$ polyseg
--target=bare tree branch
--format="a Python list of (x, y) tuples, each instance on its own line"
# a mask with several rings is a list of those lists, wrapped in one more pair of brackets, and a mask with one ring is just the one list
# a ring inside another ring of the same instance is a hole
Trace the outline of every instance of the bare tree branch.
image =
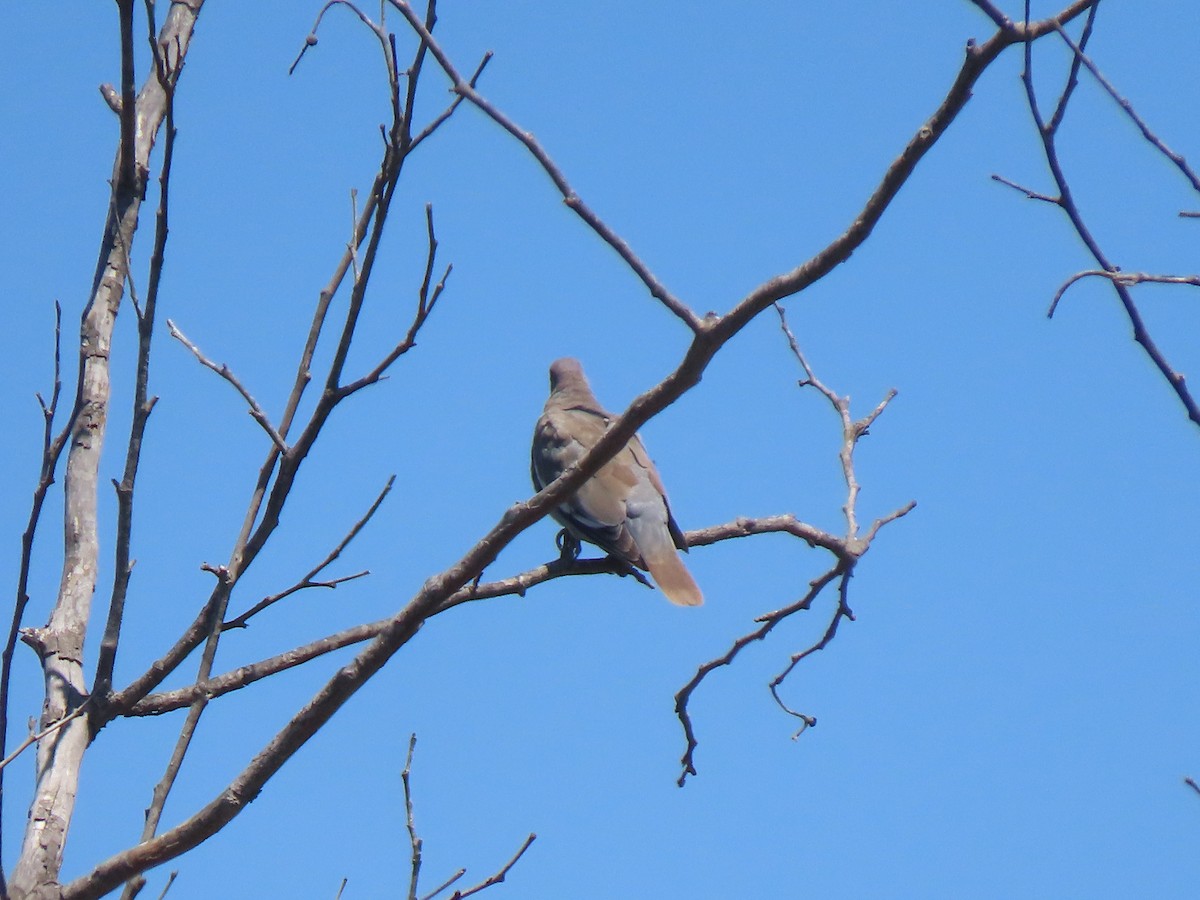
[[(793, 709), (786, 704), (779, 695), (779, 687), (801, 660), (823, 649), (834, 639), (841, 619), (856, 620), (848, 604), (848, 591), (850, 572), (843, 572), (839, 580), (838, 603), (830, 622), (821, 638), (807, 649), (791, 656), (788, 665), (767, 684), (773, 697), (783, 711), (802, 720), (802, 727), (791, 736), (794, 741), (808, 728), (816, 724), (816, 718)], [(779, 611), (770, 615), (779, 615)]]
[(392, 6), (399, 10), (430, 51), (450, 80), (455, 93), (467, 99), (522, 144), (534, 156), (560, 192), (566, 204), (612, 247), (641, 280), (651, 294), (694, 331), (698, 331), (701, 319), (661, 283), (621, 237), (606, 224), (579, 198), (562, 171), (532, 134), (524, 130), (477, 91), (474, 86), (474, 79), (464, 79), (444, 51), (433, 38), (430, 32), (405, 0), (389, 0)]
[[(937, 142), (966, 102), (975, 81), (1006, 46), (1037, 38), (1053, 30), (1048, 20), (1004, 29), (980, 46), (971, 45), (960, 73), (935, 116), (918, 132), (845, 233), (800, 267), (762, 284), (724, 315), (699, 320), (683, 306), (669, 307), (693, 330), (693, 342), (681, 363), (666, 379), (637, 398), (579, 463), (526, 502), (516, 504), (453, 565), (428, 580), (358, 656), (337, 671), (321, 690), (298, 712), (218, 796), (179, 825), (100, 863), (90, 872), (63, 887), (62, 900), (97, 897), (132, 874), (174, 858), (219, 830), (253, 799), (277, 770), (309, 739), (360, 686), (370, 679), (450, 596), (477, 577), (516, 536), (573, 493), (630, 439), (638, 428), (697, 383), (707, 365), (723, 344), (774, 301), (805, 288), (843, 261), (862, 243), (924, 154)], [(279, 469), (253, 535), (234, 553), (239, 565), (256, 554), (273, 529), (298, 467), (334, 403), (329, 391), (338, 387), (348, 333), (353, 331), (377, 243), (380, 218), (376, 215), (359, 277), (351, 293), (350, 306), (323, 394), (305, 431), (280, 458)], [(459, 91), (486, 113), (489, 108), (456, 71), (407, 4), (392, 0)], [(380, 206), (387, 208), (399, 169), (394, 159), (388, 157), (374, 193)], [(1095, 0), (1078, 0), (1053, 19), (1061, 24), (1087, 9)], [(569, 194), (567, 201), (600, 234), (616, 236), (594, 217), (584, 215), (578, 199)], [(625, 261), (645, 282), (647, 271), (626, 246)], [(545, 167), (550, 158), (526, 135), (523, 142)], [(504, 117), (495, 120), (509, 131), (516, 127)], [(279, 433), (286, 434), (287, 415)]]
[(1088, 277), (1100, 277), (1125, 286), (1130, 286), (1146, 283), (1174, 284), (1200, 286), (1200, 276), (1192, 275), (1168, 275), (1144, 273), (1129, 273), (1120, 271), (1086, 270), (1074, 274), (1062, 284), (1056, 292), (1047, 311), (1047, 317), (1052, 319), (1060, 301), (1068, 289), (1077, 282)]
[(458, 900), (470, 896), (496, 884), (502, 883), (507, 875), (536, 839), (536, 833), (531, 833), (511, 859), (496, 873), (477, 885), (464, 891), (457, 891), (451, 896), (451, 900)]
[(826, 586), (836, 579), (840, 580), (839, 603), (823, 637), (815, 646), (793, 656), (788, 667), (769, 684), (772, 695), (783, 710), (803, 720), (804, 726), (794, 737), (816, 722), (815, 718), (792, 710), (780, 698), (777, 689), (798, 662), (816, 650), (823, 649), (834, 636), (841, 618), (853, 618), (847, 598), (849, 580), (860, 557), (865, 554), (882, 525), (905, 515), (916, 506), (911, 503), (874, 522), (864, 537), (858, 537), (857, 502), (860, 488), (854, 469), (853, 456), (857, 443), (895, 395), (894, 389), (864, 418), (856, 421), (851, 418), (848, 398), (841, 397), (818, 379), (788, 325), (785, 310), (776, 302), (781, 329), (792, 353), (806, 376), (798, 385), (812, 387), (828, 400), (842, 422), (842, 440), (838, 455), (847, 488), (847, 499), (843, 509), (846, 520), (846, 534), (842, 539), (825, 534), (805, 535), (811, 546), (821, 546), (833, 554), (835, 562), (830, 569), (810, 583), (808, 591), (792, 604), (755, 618), (760, 626), (736, 639), (725, 653), (699, 666), (695, 674), (675, 695), (675, 710), (684, 732), (685, 744), (677, 785), (684, 786), (688, 776), (697, 774), (694, 758), (698, 743), (689, 709), (691, 696), (703, 680), (714, 670), (731, 664), (744, 647), (752, 642), (762, 640), (781, 622), (796, 613), (808, 610)]
[[(90, 297), (82, 318), (79, 370), (72, 434), (64, 479), (65, 539), (61, 585), (47, 626), (30, 635), (43, 649), (41, 659), (46, 688), (42, 723), (60, 720), (84, 702), (86, 688), (82, 666), (83, 650), (98, 567), (97, 515), (98, 467), (106, 430), (109, 396), (109, 354), (114, 324), (128, 274), (126, 259), (136, 229), (150, 153), (165, 115), (165, 95), (157, 77), (150, 77), (135, 96), (133, 40), (133, 0), (118, 0), (121, 53), (121, 81), (120, 146), (114, 166), (111, 197)], [(8, 890), (27, 897), (57, 880), (84, 752), (92, 736), (87, 717), (73, 719), (38, 743), (37, 783), (22, 847)], [(160, 42), (173, 43), (177, 50), (177, 67), (183, 63), (202, 0), (173, 4), (164, 24)]]
[(285, 440), (272, 424), (265, 412), (228, 366), (223, 363), (219, 364), (206, 357), (198, 347), (189, 339), (182, 332), (172, 320), (168, 318), (167, 323), (170, 334), (190, 351), (202, 365), (217, 373), (235, 388), (248, 405), (250, 414), (264, 430), (281, 453), (287, 453), (288, 446)]
[(284, 598), (300, 590), (316, 587), (333, 588), (340, 584), (363, 577), (369, 573), (365, 571), (342, 577), (318, 582), (312, 580), (339, 557), (342, 552), (361, 531), (375, 514), (393, 487), (396, 476), (392, 474), (380, 493), (367, 511), (352, 527), (333, 550), (319, 563), (297, 582), (283, 591), (265, 598), (249, 610), (234, 619), (226, 621), (222, 626), (222, 630), (246, 627), (248, 620), (258, 613)]
[[(0, 761), (0, 769), (4, 769), (24, 752), (29, 747), (51, 734), (86, 711), (88, 703), (84, 702), (61, 719), (51, 723), (36, 733), (31, 729), (28, 735), (16, 748)], [(31, 725), (33, 721), (31, 717), (30, 721)]]
[(408, 894), (409, 900), (417, 900), (417, 892), (421, 862), (422, 842), (417, 833), (415, 824), (410, 779), (412, 761), (416, 743), (416, 734), (412, 733), (410, 737), (405, 763), (401, 775), (402, 785), (405, 803), (407, 829), (409, 836), (411, 853), (410, 862), (410, 880)]
[[(38, 480), (33, 493), (30, 513), (21, 543), (21, 553), (12, 619), (0, 663), (0, 753), (4, 752), (7, 745), (9, 699), (13, 656), (24, 616), (29, 600), (28, 585), (32, 560), (33, 543), (49, 487), (53, 484), (58, 463), (70, 432), (75, 413), (72, 409), (70, 420), (55, 437), (53, 431), (61, 390), (61, 305), (56, 301), (55, 310), (53, 386), (48, 404), (40, 394), (36, 395), (43, 414), (43, 430), (42, 453)], [(2, 820), (4, 772), (0, 768), (0, 820)], [(0, 897), (6, 892), (2, 865), (0, 865)]]
[[(92, 693), (104, 697), (110, 691), (129, 581), (132, 570), (131, 547), (135, 484), (146, 426), (157, 399), (148, 395), (150, 356), (159, 291), (169, 230), (168, 220), (170, 176), (176, 135), (174, 120), (174, 87), (181, 73), (183, 60), (180, 56), (173, 67), (157, 45), (158, 35), (151, 3), (146, 15), (155, 76), (163, 92), (164, 139), (163, 159), (159, 175), (160, 198), (156, 215), (155, 242), (152, 250), (145, 306), (138, 310), (138, 352), (132, 417), (123, 477), (116, 487), (118, 503), (117, 531), (113, 583), (106, 626), (100, 645)], [(128, 255), (126, 251), (127, 275), (131, 298), (136, 304)]]
[[(1057, 137), (1072, 87), (1071, 76), (1060, 96), (1055, 117), (1048, 123), (1042, 115), (1033, 80), (1032, 44), (1026, 43), (1024, 49), (1025, 66), (1022, 75), (1028, 106), (1040, 138), (1045, 159), (1058, 190), (1057, 204), (1067, 216), (1073, 228), (1102, 271), (1118, 274), (1120, 268), (1109, 259), (1086, 224), (1075, 200), (1058, 154)], [(1110, 279), (1132, 329), (1133, 337), (1176, 394), (1190, 420), (1200, 427), (1200, 408), (1187, 386), (1185, 377), (1171, 366), (1151, 335), (1127, 286), (1116, 279)], [(1083, 59), (1082, 46), (1071, 44), (1078, 51), (1073, 59), (1072, 74), (1077, 70), (1078, 61)], [(1061, 20), (1054, 20), (1049, 24), (1053, 31), (1066, 39)], [(1089, 11), (1087, 32), (1095, 16), (1094, 8)], [(1025, 16), (1028, 21), (1030, 4), (1025, 0)]]
[(1100, 85), (1127, 115), (1148, 142), (1177, 167), (1195, 191), (1200, 192), (1200, 180), (1182, 155), (1171, 150), (1136, 112), (1131, 102), (1121, 95), (1083, 50), (1094, 17), (1090, 16), (1087, 23), (1087, 29), (1079, 43), (1074, 42), (1061, 26), (1056, 26), (1056, 31), (1073, 52), (1076, 65), (1082, 63)]

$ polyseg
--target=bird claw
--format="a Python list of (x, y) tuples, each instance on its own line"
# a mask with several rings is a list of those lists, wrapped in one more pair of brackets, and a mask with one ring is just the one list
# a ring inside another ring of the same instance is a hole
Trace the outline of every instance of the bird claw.
[(565, 560), (572, 561), (577, 559), (581, 551), (581, 542), (564, 527), (557, 533), (555, 541), (557, 546), (560, 551), (560, 558)]
[(625, 560), (610, 554), (607, 559), (618, 567), (617, 574), (622, 577), (631, 576), (637, 581), (647, 587), (653, 590), (655, 589), (654, 585), (644, 573)]

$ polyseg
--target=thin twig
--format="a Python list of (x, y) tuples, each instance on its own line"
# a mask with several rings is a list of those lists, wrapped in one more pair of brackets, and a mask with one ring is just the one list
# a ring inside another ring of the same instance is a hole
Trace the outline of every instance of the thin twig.
[(504, 881), (508, 873), (515, 865), (536, 839), (536, 833), (530, 833), (513, 857), (497, 872), (482, 882), (464, 891), (457, 891), (451, 896), (451, 900), (460, 900)]
[(86, 701), (63, 717), (51, 723), (40, 731), (35, 733), (31, 730), (21, 744), (0, 761), (0, 770), (5, 768), (31, 746), (53, 733), (86, 711), (89, 705)]
[(1055, 205), (1061, 205), (1062, 201), (1061, 197), (1054, 197), (1028, 188), (997, 174), (991, 174), (991, 179), (1014, 189), (1024, 194), (1029, 199), (1045, 202)]
[(651, 294), (694, 332), (700, 329), (702, 320), (664, 285), (621, 237), (582, 201), (561, 170), (536, 138), (479, 93), (469, 79), (464, 79), (406, 0), (390, 0), (392, 6), (399, 10), (429, 49), (451, 82), (453, 91), (465, 98), (526, 147), (554, 183), (567, 206), (589, 225), (592, 230), (614, 249), (626, 264), (639, 278)]
[(691, 696), (708, 674), (718, 668), (730, 665), (741, 651), (750, 643), (762, 640), (782, 621), (797, 612), (809, 609), (816, 598), (829, 583), (845, 571), (845, 563), (839, 560), (830, 570), (810, 582), (809, 589), (798, 601), (757, 619), (763, 622), (758, 628), (735, 639), (725, 653), (700, 665), (694, 675), (675, 695), (675, 710), (684, 731), (686, 746), (680, 761), (682, 771), (676, 783), (683, 788), (689, 775), (696, 775), (694, 756), (698, 744), (689, 710), (689, 704)]
[(821, 638), (807, 649), (791, 656), (788, 665), (770, 681), (768, 687), (776, 702), (784, 712), (802, 720), (802, 727), (792, 735), (792, 740), (798, 739), (803, 732), (816, 724), (816, 718), (793, 709), (786, 704), (779, 695), (778, 688), (800, 661), (816, 652), (823, 650), (836, 636), (838, 626), (843, 618), (854, 621), (855, 617), (848, 603), (848, 590), (850, 573), (846, 572), (841, 576), (838, 593), (838, 603), (829, 624)]
[(172, 320), (168, 318), (167, 322), (170, 334), (190, 351), (202, 365), (218, 374), (233, 386), (248, 404), (250, 413), (271, 439), (280, 452), (286, 453), (289, 448), (284, 438), (271, 423), (265, 412), (228, 366), (223, 363), (219, 364), (206, 357), (198, 347), (184, 335)]
[(372, 518), (392, 489), (396, 476), (392, 475), (367, 511), (351, 528), (348, 532), (329, 554), (293, 585), (283, 591), (265, 598), (249, 610), (234, 619), (226, 621), (222, 626), (223, 630), (245, 627), (249, 619), (280, 600), (300, 590), (317, 587), (333, 589), (340, 584), (366, 576), (370, 572), (365, 570), (351, 575), (320, 581), (313, 580), (319, 573), (336, 560)]
[(1094, 270), (1086, 270), (1074, 274), (1062, 284), (1056, 292), (1047, 311), (1047, 318), (1053, 318), (1060, 301), (1068, 289), (1077, 282), (1088, 277), (1100, 277), (1124, 286), (1130, 286), (1146, 283), (1172, 284), (1200, 286), (1200, 275), (1169, 275), (1133, 272)]
[[(1175, 165), (1191, 185), (1195, 191), (1200, 192), (1200, 179), (1187, 163), (1183, 156), (1173, 151), (1163, 142), (1137, 113), (1130, 101), (1121, 95), (1084, 51), (1088, 30), (1084, 31), (1084, 37), (1078, 44), (1074, 42), (1061, 26), (1056, 26), (1056, 31), (1072, 51), (1076, 61), (1086, 67), (1099, 84), (1127, 115), (1141, 133), (1144, 139)], [(1087, 22), (1090, 29), (1091, 16)]]
[[(29, 602), (28, 586), (32, 562), (33, 544), (48, 490), (54, 482), (56, 469), (68, 437), (72, 430), (77, 408), (73, 409), (68, 421), (58, 435), (54, 434), (54, 422), (61, 393), (61, 329), (62, 315), (61, 304), (56, 300), (55, 307), (53, 382), (49, 403), (45, 401), (40, 393), (36, 394), (43, 418), (43, 438), (38, 480), (33, 493), (30, 512), (21, 541), (21, 555), (12, 618), (3, 653), (0, 657), (0, 755), (6, 750), (9, 701), (13, 658), (25, 611)], [(0, 769), (0, 821), (3, 821), (3, 769)], [(0, 866), (0, 896), (5, 890), (5, 880)]]
[(417, 900), (417, 895), (423, 843), (416, 831), (410, 781), (412, 761), (417, 739), (416, 734), (411, 733), (405, 762), (401, 775), (402, 787), (405, 801), (406, 823), (410, 846), (410, 877), (408, 895), (409, 900)]
[(160, 892), (158, 900), (164, 900), (168, 892), (176, 879), (178, 875), (178, 870), (174, 870), (169, 873), (168, 879), (161, 892)]
[[(1034, 84), (1032, 46), (1027, 42), (1024, 48), (1025, 66), (1021, 76), (1031, 116), (1037, 129), (1046, 162), (1059, 192), (1058, 206), (1062, 209), (1077, 234), (1102, 271), (1116, 273), (1121, 269), (1109, 259), (1086, 224), (1075, 200), (1058, 154), (1057, 141), (1057, 127), (1062, 118), (1048, 124), (1043, 117)], [(1151, 335), (1128, 287), (1116, 279), (1110, 280), (1132, 329), (1133, 337), (1173, 390), (1191, 421), (1200, 427), (1200, 406), (1190, 392), (1184, 375), (1173, 368)], [(1061, 20), (1051, 24), (1054, 31), (1061, 34)], [(1025, 16), (1028, 21), (1030, 3), (1025, 1)], [(1089, 16), (1095, 16), (1095, 8), (1089, 10)]]
[(460, 868), (457, 872), (432, 891), (422, 896), (420, 900), (434, 900), (437, 896), (450, 887), (464, 876), (466, 872), (466, 868)]

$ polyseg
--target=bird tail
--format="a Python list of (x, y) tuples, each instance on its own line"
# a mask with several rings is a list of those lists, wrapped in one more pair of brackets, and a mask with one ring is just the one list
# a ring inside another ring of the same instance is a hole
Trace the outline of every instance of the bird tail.
[(643, 555), (647, 568), (664, 594), (672, 603), (683, 606), (700, 606), (703, 602), (703, 596), (699, 587), (673, 547), (664, 547), (659, 553)]

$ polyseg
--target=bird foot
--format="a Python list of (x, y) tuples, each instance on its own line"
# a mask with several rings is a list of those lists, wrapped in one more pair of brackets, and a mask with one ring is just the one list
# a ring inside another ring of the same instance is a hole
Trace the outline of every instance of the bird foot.
[(581, 542), (565, 528), (562, 528), (556, 536), (556, 545), (560, 551), (560, 559), (568, 561), (573, 561), (577, 559), (581, 551)]
[(656, 587), (644, 573), (625, 560), (610, 554), (607, 558), (613, 565), (617, 567), (617, 574), (623, 577), (630, 576), (645, 586), (653, 590)]

